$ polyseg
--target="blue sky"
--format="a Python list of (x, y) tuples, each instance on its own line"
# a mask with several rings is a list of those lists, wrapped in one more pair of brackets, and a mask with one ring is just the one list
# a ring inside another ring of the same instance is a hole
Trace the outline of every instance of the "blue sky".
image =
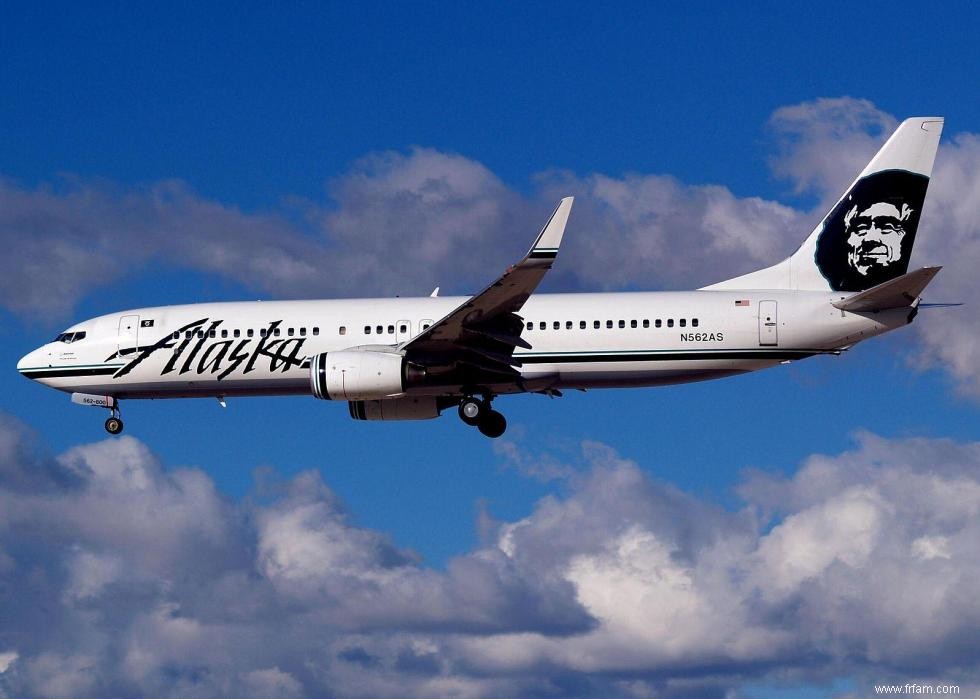
[[(8, 7), (0, 32), (0, 235), (0, 363), (3, 367), (0, 493), (49, 493), (50, 481), (23, 475), (32, 469), (96, 479), (128, 463), (163, 493), (204, 493), (192, 502), (150, 501), (179, 519), (203, 501), (220, 513), (221, 555), (206, 551), (190, 523), (188, 557), (148, 561), (139, 551), (172, 545), (150, 532), (140, 549), (98, 530), (76, 537), (71, 526), (51, 524), (49, 538), (18, 534), (48, 529), (24, 514), (0, 516), (0, 610), (19, 596), (52, 594), (65, 640), (56, 643), (28, 632), (37, 618), (0, 615), (0, 697), (91, 693), (319, 696), (443, 695), (640, 696), (759, 696), (788, 687), (842, 697), (890, 677), (925, 645), (947, 651), (920, 663), (907, 678), (951, 679), (977, 689), (976, 605), (957, 609), (958, 619), (884, 648), (840, 622), (788, 642), (775, 618), (848, 606), (840, 578), (904, 562), (883, 545), (838, 553), (821, 573), (793, 582), (796, 598), (762, 584), (755, 596), (778, 598), (765, 625), (731, 612), (731, 644), (715, 647), (694, 637), (680, 649), (635, 635), (592, 595), (625, 579), (600, 575), (620, 536), (641, 547), (673, 540), (656, 507), (709, 538), (734, 530), (757, 542), (745, 558), (772, 565), (773, 527), (781, 541), (860, 491), (906, 503), (887, 475), (892, 470), (975, 485), (979, 388), (973, 260), (979, 252), (980, 99), (975, 95), (977, 10), (965, 3), (926, 9), (912, 3), (788, 5), (502, 3), (487, 7), (445, 3), (129, 6), (57, 4)], [(915, 325), (835, 358), (822, 357), (750, 376), (689, 386), (500, 400), (511, 426), (501, 446), (447, 416), (427, 424), (354, 423), (343, 406), (299, 398), (210, 401), (146, 401), (124, 405), (127, 440), (105, 441), (101, 415), (15, 375), (16, 359), (78, 319), (144, 305), (234, 299), (446, 293), (475, 291), (523, 252), (559, 195), (577, 195), (563, 250), (545, 291), (691, 288), (775, 262), (801, 242), (823, 211), (902, 117), (945, 115), (946, 129), (913, 263), (947, 264), (928, 301), (967, 301), (963, 308), (923, 312)], [(202, 569), (197, 585), (219, 595), (235, 572), (270, 586), (241, 592), (255, 614), (236, 612), (258, 648), (294, 628), (265, 625), (269, 610), (301, 607), (326, 628), (322, 636), (301, 636), (333, 659), (315, 672), (287, 642), (273, 666), (241, 648), (241, 664), (205, 659), (197, 665), (164, 644), (148, 610), (182, 608), (181, 617), (206, 626), (173, 572), (210, 556), (228, 566)], [(556, 568), (517, 567), (521, 586), (496, 593), (501, 627), (468, 617), (487, 588), (458, 571), (498, 555), (510, 530), (545, 532), (520, 542), (526, 552), (549, 549), (545, 520), (555, 507), (573, 528), (575, 505), (596, 507), (597, 549), (575, 549)], [(377, 581), (380, 572), (469, 602), (408, 623), (401, 596), (344, 608), (331, 601), (355, 579)], [(949, 566), (949, 580), (968, 580), (976, 559), (956, 555), (957, 541), (968, 541), (976, 520), (964, 514), (954, 532), (934, 523), (896, 543)], [(295, 560), (316, 561), (339, 536), (368, 565), (349, 580), (319, 579)], [(635, 519), (600, 518), (604, 494), (635, 475), (644, 484)], [(842, 490), (803, 495), (810, 468), (833, 473)], [(107, 669), (139, 646), (150, 660), (119, 675)], [(622, 661), (616, 645), (632, 638), (651, 654)], [(109, 616), (101, 605), (123, 590), (129, 612)], [(564, 633), (600, 638), (587, 651), (557, 639)], [(698, 559), (674, 534), (673, 560)], [(508, 665), (506, 644), (536, 661)], [(114, 632), (134, 645), (90, 643)], [(693, 611), (675, 623), (697, 630), (701, 621)], [(867, 624), (889, 634), (885, 610)], [(725, 605), (705, 581), (705, 605)], [(896, 503), (888, 516), (920, 522)], [(419, 664), (404, 671), (405, 641)], [(44, 585), (23, 572), (46, 570)], [(436, 182), (436, 203), (422, 195)]]

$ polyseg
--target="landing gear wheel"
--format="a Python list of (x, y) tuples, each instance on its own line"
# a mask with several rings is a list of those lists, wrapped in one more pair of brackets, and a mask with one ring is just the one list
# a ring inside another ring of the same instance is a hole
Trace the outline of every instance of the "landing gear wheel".
[(479, 431), (484, 435), (490, 438), (497, 438), (503, 435), (506, 429), (506, 419), (502, 414), (494, 410), (490, 410), (481, 416), (478, 426)]
[(479, 399), (471, 396), (468, 396), (463, 398), (459, 405), (458, 411), (460, 419), (466, 424), (471, 426), (475, 426), (479, 425), (481, 418), (487, 411), (487, 407), (485, 403)]
[(124, 425), (122, 420), (117, 417), (110, 417), (105, 422), (105, 429), (109, 434), (116, 435), (122, 432)]

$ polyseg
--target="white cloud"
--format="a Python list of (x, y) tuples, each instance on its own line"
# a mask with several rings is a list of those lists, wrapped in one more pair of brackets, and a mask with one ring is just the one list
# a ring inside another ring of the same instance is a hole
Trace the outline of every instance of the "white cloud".
[(26, 673), (30, 678), (32, 692), (43, 699), (71, 699), (75, 697), (87, 695), (94, 687), (96, 683), (97, 659), (91, 655), (79, 654), (66, 656), (50, 653), (43, 653), (26, 661)]
[(0, 674), (5, 673), (18, 658), (19, 654), (14, 651), (6, 651), (4, 652), (0, 652)]
[(247, 692), (247, 696), (257, 699), (293, 699), (303, 696), (302, 685), (288, 673), (283, 672), (277, 667), (250, 671), (243, 676), (243, 683)]
[(797, 589), (806, 581), (819, 578), (832, 564), (839, 562), (853, 568), (864, 567), (877, 540), (883, 517), (882, 510), (887, 506), (873, 489), (854, 486), (820, 504), (789, 516), (765, 537), (755, 553), (762, 576), (756, 583), (761, 591), (778, 598)]
[(899, 123), (896, 118), (880, 110), (868, 100), (844, 97), (840, 98), (823, 98), (777, 109), (770, 118), (769, 128), (776, 140), (777, 152), (771, 161), (773, 172), (791, 183), (796, 193), (815, 193), (823, 199), (822, 206), (824, 210), (835, 202), (849, 184), (859, 173)]
[[(820, 681), (835, 677), (920, 679), (933, 675), (969, 688), (978, 686), (980, 607), (974, 588), (980, 569), (980, 444), (928, 439), (891, 440), (859, 433), (854, 450), (810, 457), (790, 478), (750, 472), (739, 490), (745, 506), (731, 512), (657, 482), (606, 445), (586, 443), (561, 476), (562, 495), (545, 496), (522, 520), (496, 523), (496, 539), (434, 571), (378, 532), (360, 527), (315, 472), (308, 472), (239, 503), (226, 502), (199, 470), (166, 470), (144, 445), (129, 438), (76, 447), (52, 459), (17, 442), (24, 429), (6, 418), (0, 424), (6, 458), (45, 464), (52, 477), (23, 482), (24, 463), (0, 470), (0, 541), (12, 563), (0, 571), (0, 635), (18, 640), (1, 654), (0, 696), (39, 697), (128, 695), (179, 696), (385, 697), (490, 696), (722, 696), (746, 683)], [(545, 459), (514, 447), (504, 456), (526, 465)]]

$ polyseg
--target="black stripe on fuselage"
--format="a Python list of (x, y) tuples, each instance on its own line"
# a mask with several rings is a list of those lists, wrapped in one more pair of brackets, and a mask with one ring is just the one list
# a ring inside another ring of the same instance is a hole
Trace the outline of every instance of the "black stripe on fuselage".
[(113, 375), (122, 365), (118, 366), (102, 367), (68, 368), (46, 368), (28, 369), (20, 370), (20, 373), (24, 376), (32, 379), (54, 377), (75, 377)]

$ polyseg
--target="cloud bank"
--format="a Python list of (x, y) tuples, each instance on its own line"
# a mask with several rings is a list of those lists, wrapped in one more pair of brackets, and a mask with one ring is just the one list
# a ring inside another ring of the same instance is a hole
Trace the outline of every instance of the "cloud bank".
[[(0, 432), (0, 697), (477, 697), (572, 696), (635, 697), (740, 697), (748, 684), (822, 682), (845, 675), (863, 683), (933, 680), (960, 684), (965, 694), (980, 689), (980, 603), (974, 591), (980, 568), (980, 444), (926, 439), (892, 440), (860, 433), (852, 451), (810, 457), (789, 478), (750, 472), (740, 485), (741, 508), (731, 512), (660, 482), (604, 444), (584, 443), (580, 459), (563, 470), (564, 492), (541, 500), (518, 521), (484, 521), (488, 542), (436, 571), (381, 533), (361, 527), (314, 471), (280, 482), (265, 477), (242, 502), (227, 501), (200, 469), (167, 469), (143, 443), (127, 437), (74, 447), (54, 457), (24, 439), (25, 426), (2, 415)], [(500, 454), (524, 467), (543, 457), (514, 446)]]
[[(225, 278), (268, 296), (299, 297), (427, 294), (434, 286), (462, 293), (475, 291), (522, 253), (560, 196), (578, 196), (560, 263), (549, 279), (550, 288), (582, 290), (694, 288), (772, 264), (792, 252), (898, 122), (866, 100), (839, 98), (812, 101), (776, 109), (764, 130), (773, 147), (771, 170), (796, 194), (805, 194), (821, 201), (811, 211), (756, 197), (737, 197), (725, 186), (682, 183), (669, 175), (632, 173), (619, 176), (547, 170), (534, 177), (531, 193), (517, 192), (478, 162), (463, 156), (422, 148), (369, 155), (328, 183), (325, 201), (290, 200), (274, 211), (252, 212), (201, 197), (177, 180), (124, 188), (100, 180), (68, 178), (32, 189), (0, 178), (0, 242), (7, 253), (0, 262), (0, 304), (18, 314), (63, 320), (83, 295), (159, 262)], [(964, 393), (980, 399), (980, 351), (971, 331), (980, 319), (980, 290), (972, 282), (972, 260), (980, 259), (980, 134), (956, 131), (952, 122), (941, 145), (912, 263), (948, 265), (930, 289), (927, 300), (966, 301), (965, 308), (924, 313), (916, 327), (915, 365), (945, 369)]]

